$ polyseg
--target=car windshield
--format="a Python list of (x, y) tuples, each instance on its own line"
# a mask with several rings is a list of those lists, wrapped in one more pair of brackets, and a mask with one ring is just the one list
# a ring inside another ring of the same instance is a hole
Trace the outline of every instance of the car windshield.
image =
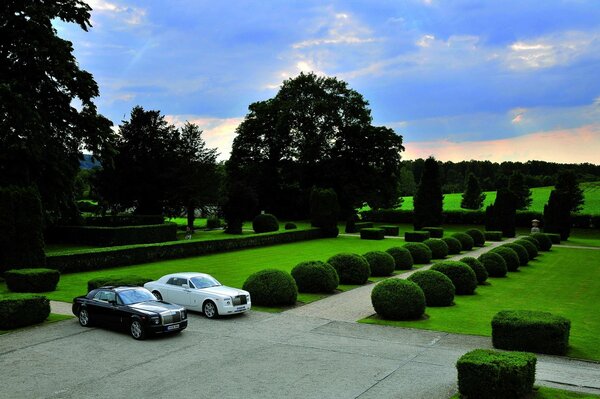
[(155, 301), (156, 297), (152, 293), (147, 290), (143, 289), (129, 289), (131, 290), (120, 291), (119, 295), (122, 301), (125, 305), (133, 304), (146, 301)]
[(195, 287), (199, 289), (212, 287), (221, 285), (217, 280), (212, 277), (208, 276), (200, 276), (196, 277), (190, 278)]

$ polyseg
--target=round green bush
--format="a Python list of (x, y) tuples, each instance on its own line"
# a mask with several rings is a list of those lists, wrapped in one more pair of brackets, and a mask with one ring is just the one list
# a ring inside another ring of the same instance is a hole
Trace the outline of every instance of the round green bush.
[(491, 252), (487, 252), (478, 257), (478, 260), (482, 263), (485, 268), (487, 272), (489, 277), (502, 277), (506, 276), (507, 272), (507, 267), (503, 257), (497, 253)]
[(537, 250), (540, 251), (540, 243), (537, 239), (532, 236), (524, 236), (519, 239), (524, 240), (526, 240), (534, 244)]
[(50, 302), (46, 297), (37, 295), (27, 294), (9, 294), (7, 295), (0, 295), (0, 330), (8, 330), (40, 323), (47, 319), (50, 313)]
[(295, 223), (287, 222), (289, 223), (286, 223), (284, 227), (286, 231), (287, 230), (292, 230), (297, 229), (297, 227)]
[(474, 240), (469, 234), (458, 232), (460, 233), (455, 233), (450, 236), (457, 239), (461, 242), (462, 250), (467, 251), (469, 251), (473, 249), (474, 244)]
[(426, 306), (449, 306), (453, 303), (455, 292), (455, 288), (451, 280), (444, 274), (440, 272), (432, 270), (423, 270), (415, 273), (408, 277), (408, 280), (414, 282), (423, 290), (426, 301)]
[(432, 252), (430, 248), (426, 245), (421, 242), (417, 243), (418, 242), (412, 242), (404, 244), (404, 248), (406, 248), (410, 253), (412, 257), (414, 264), (427, 264), (431, 262), (432, 256)]
[(87, 286), (88, 292), (94, 289), (105, 286), (138, 286), (142, 287), (146, 283), (153, 280), (145, 277), (133, 275), (126, 275), (124, 276), (109, 276), (99, 277), (88, 281)]
[(536, 246), (531, 241), (522, 239), (517, 240), (513, 242), (522, 246), (526, 249), (526, 250), (528, 254), (529, 260), (535, 259), (538, 255), (538, 251)]
[(444, 259), (448, 254), (449, 250), (448, 246), (442, 239), (436, 238), (430, 238), (422, 242), (429, 247), (432, 253), (432, 259)]
[(392, 247), (385, 251), (389, 254), (394, 258), (395, 264), (395, 270), (411, 270), (414, 262), (411, 254), (409, 250), (403, 247)]
[(371, 251), (364, 254), (363, 256), (369, 264), (372, 276), (389, 276), (394, 272), (395, 268), (395, 261), (393, 257), (389, 254), (385, 252), (381, 251)]
[(249, 276), (243, 284), (243, 289), (249, 292), (254, 305), (269, 306), (277, 306), (294, 305), (296, 302), (298, 290), (295, 280), (291, 275), (283, 271), (274, 269), (266, 269), (257, 272)]
[(291, 274), (295, 281), (300, 292), (323, 292), (327, 293), (332, 292), (336, 289), (339, 284), (339, 278), (334, 268), (330, 265), (321, 261), (307, 261), (305, 262), (301, 262), (292, 269)]
[(474, 243), (474, 246), (481, 247), (485, 246), (485, 237), (484, 232), (478, 229), (470, 229), (464, 232), (469, 235), (473, 239)]
[(453, 237), (445, 237), (441, 239), (447, 244), (448, 248), (448, 254), (454, 255), (455, 254), (459, 254), (462, 250), (462, 246), (461, 242), (457, 239)]
[(542, 233), (533, 233), (531, 236), (536, 239), (539, 243), (540, 245), (539, 249), (542, 251), (549, 251), (553, 245), (551, 240), (546, 234)]
[(425, 310), (425, 296), (422, 289), (416, 284), (410, 281), (392, 278), (383, 281), (375, 286), (371, 294), (371, 300), (374, 308), (378, 315), (385, 319), (398, 320), (418, 319), (422, 316)]
[(468, 295), (473, 294), (477, 286), (477, 279), (474, 271), (465, 263), (457, 261), (443, 261), (433, 265), (429, 270), (434, 270), (442, 273), (449, 277), (455, 287), (457, 295)]
[(340, 284), (362, 284), (366, 283), (371, 273), (369, 264), (365, 258), (357, 254), (349, 253), (341, 253), (331, 257), (327, 261), (336, 271), (339, 277)]
[(529, 257), (528, 252), (525, 247), (517, 243), (513, 242), (505, 244), (503, 246), (507, 247), (513, 250), (517, 253), (519, 259), (520, 265), (521, 266), (526, 266), (529, 261)]
[(512, 249), (503, 245), (492, 249), (490, 252), (496, 253), (500, 255), (504, 260), (506, 264), (507, 270), (511, 272), (513, 271), (517, 271), (520, 265), (520, 261), (517, 253)]
[(466, 264), (474, 271), (479, 285), (483, 284), (488, 278), (488, 273), (486, 269), (482, 263), (477, 259), (473, 257), (465, 257), (460, 259), (460, 261)]
[(57, 270), (42, 268), (32, 268), (30, 269), (15, 269), (6, 271), (4, 275), (7, 287), (10, 291), (17, 292), (46, 292), (55, 291), (60, 278), (60, 274)]
[(252, 224), (253, 230), (257, 233), (262, 233), (275, 231), (279, 231), (279, 223), (277, 219), (273, 214), (260, 214), (255, 217)]

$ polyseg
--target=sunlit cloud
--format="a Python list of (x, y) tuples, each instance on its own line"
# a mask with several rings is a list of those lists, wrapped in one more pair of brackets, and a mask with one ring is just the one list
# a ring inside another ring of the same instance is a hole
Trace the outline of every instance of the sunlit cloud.
[(93, 11), (92, 13), (93, 17), (97, 13), (106, 15), (112, 18), (116, 18), (123, 22), (127, 25), (134, 26), (142, 24), (146, 15), (146, 10), (142, 8), (121, 4), (118, 2), (111, 2), (104, 0), (87, 0), (87, 3), (92, 7)]
[(436, 36), (427, 34), (427, 35), (422, 36), (416, 43), (417, 46), (422, 47), (430, 47), (434, 40), (435, 40), (435, 37)]

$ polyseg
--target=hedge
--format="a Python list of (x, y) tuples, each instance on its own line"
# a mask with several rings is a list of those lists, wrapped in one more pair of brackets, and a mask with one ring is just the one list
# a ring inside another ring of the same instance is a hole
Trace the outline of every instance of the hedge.
[(474, 241), (472, 237), (468, 234), (459, 232), (460, 233), (455, 233), (450, 236), (457, 239), (461, 242), (462, 250), (465, 251), (470, 251), (473, 249), (474, 245)]
[(291, 274), (295, 281), (299, 291), (302, 292), (317, 293), (321, 292), (328, 293), (333, 292), (339, 284), (339, 278), (337, 273), (333, 267), (329, 264), (321, 261), (307, 261), (305, 262), (301, 262), (292, 269)]
[(170, 222), (169, 223), (149, 225), (116, 227), (84, 226), (56, 226), (50, 229), (47, 234), (49, 241), (56, 242), (64, 242), (72, 244), (81, 244), (106, 247), (111, 246), (116, 246), (142, 244), (175, 241), (177, 238), (177, 225)]
[(83, 220), (84, 225), (89, 226), (112, 227), (137, 226), (154, 225), (164, 224), (164, 217), (161, 215), (114, 215), (112, 216), (93, 216), (85, 217)]
[(457, 261), (443, 261), (433, 265), (430, 269), (443, 273), (451, 280), (455, 287), (457, 295), (469, 295), (474, 293), (477, 286), (477, 279), (473, 270), (465, 263)]
[(504, 260), (506, 264), (507, 270), (510, 272), (517, 271), (520, 265), (520, 261), (517, 253), (512, 249), (508, 247), (504, 246), (500, 246), (488, 251), (490, 252), (499, 254)]
[(7, 271), (4, 275), (7, 287), (10, 291), (17, 292), (49, 292), (55, 290), (60, 278), (60, 274), (57, 270), (41, 268), (36, 268), (34, 269), (15, 269)]
[(429, 233), (431, 238), (442, 238), (444, 234), (444, 229), (441, 227), (423, 227), (421, 230), (430, 232)]
[(279, 306), (294, 305), (296, 302), (298, 290), (295, 280), (291, 275), (283, 271), (274, 269), (266, 269), (257, 272), (249, 276), (243, 284), (243, 289), (249, 292), (254, 305), (267, 306)]
[(391, 255), (394, 259), (395, 263), (395, 270), (411, 270), (414, 263), (411, 253), (407, 248), (401, 247), (393, 247), (386, 250), (387, 253)]
[(383, 230), (384, 230), (384, 235), (389, 236), (398, 236), (399, 234), (399, 226), (391, 225), (382, 225), (378, 227)]
[(371, 293), (371, 298), (372, 304), (377, 314), (386, 319), (396, 320), (417, 319), (421, 317), (425, 310), (425, 296), (422, 289), (415, 283), (407, 280), (397, 279), (388, 279), (381, 282), (375, 286)]
[(365, 228), (373, 228), (373, 223), (371, 222), (355, 222), (354, 227), (354, 231), (357, 232), (361, 232), (359, 231)]
[(531, 260), (537, 257), (538, 255), (538, 251), (536, 246), (530, 241), (522, 239), (517, 240), (512, 243), (518, 244), (524, 247), (527, 251), (529, 260)]
[(430, 238), (430, 233), (426, 231), (407, 231), (404, 236), (406, 242), (422, 242)]
[(521, 240), (525, 240), (531, 243), (535, 246), (538, 251), (541, 249), (539, 240), (535, 238), (532, 236), (523, 236), (519, 239)]
[(430, 263), (432, 257), (432, 253), (430, 248), (426, 244), (420, 243), (408, 243), (403, 246), (405, 248), (409, 251), (412, 257), (414, 264), (426, 264)]
[(478, 229), (469, 229), (464, 232), (469, 235), (470, 235), (474, 242), (474, 246), (481, 247), (485, 246), (485, 237), (483, 231), (482, 231)]
[(477, 259), (473, 257), (465, 257), (460, 259), (460, 261), (468, 265), (474, 272), (476, 276), (479, 285), (484, 284), (489, 276), (487, 270), (483, 264)]
[(484, 231), (484, 237), (486, 241), (502, 241), (502, 232), (500, 231)]
[(152, 281), (152, 279), (144, 277), (133, 275), (128, 275), (124, 276), (109, 276), (99, 277), (88, 281), (87, 286), (88, 292), (94, 289), (99, 288), (103, 286), (137, 286), (142, 287), (146, 283)]
[(369, 264), (365, 258), (359, 255), (350, 253), (340, 253), (331, 257), (326, 261), (335, 269), (338, 274), (340, 283), (345, 284), (357, 284), (361, 285), (366, 283), (371, 273)]
[(442, 239), (436, 238), (431, 238), (422, 242), (429, 247), (432, 252), (432, 259), (444, 259), (448, 254), (449, 250), (448, 246)]
[(548, 251), (550, 250), (552, 246), (552, 242), (548, 236), (544, 233), (533, 233), (531, 236), (534, 238), (539, 242), (541, 251)]
[(479, 256), (478, 259), (484, 266), (490, 278), (491, 277), (505, 277), (508, 271), (506, 263), (503, 257), (496, 253), (492, 252), (488, 252)]
[(497, 313), (492, 320), (492, 341), (495, 348), (510, 350), (520, 350), (548, 354), (563, 355), (567, 353), (571, 322), (567, 319), (547, 312), (519, 310), (506, 310)]
[(457, 239), (453, 237), (443, 237), (442, 239), (446, 244), (448, 247), (448, 254), (453, 255), (458, 254), (462, 251), (462, 247), (461, 242)]
[(183, 258), (221, 252), (308, 240), (322, 238), (321, 229), (313, 228), (305, 230), (296, 230), (281, 232), (204, 241), (181, 241), (110, 248), (100, 248), (83, 252), (63, 254), (59, 253), (47, 255), (47, 267), (58, 270), (62, 273), (69, 273), (104, 269), (163, 260)]
[(379, 228), (364, 228), (360, 229), (360, 239), (376, 240), (380, 240), (384, 239), (384, 230)]
[(545, 233), (547, 237), (551, 239), (552, 244), (560, 244), (561, 242), (561, 236), (560, 234), (550, 233)]
[(277, 219), (273, 214), (260, 214), (255, 217), (252, 223), (253, 230), (258, 234), (263, 233), (278, 231), (279, 229), (279, 223)]
[(50, 313), (50, 302), (46, 297), (37, 295), (25, 294), (10, 294), (0, 296), (0, 329), (5, 330), (13, 329), (40, 323), (46, 320)]
[(363, 256), (369, 264), (371, 276), (388, 276), (392, 275), (395, 269), (395, 261), (393, 257), (386, 252), (380, 251), (371, 251), (364, 254)]
[(285, 230), (292, 230), (297, 229), (297, 225), (296, 224), (291, 222), (287, 222), (284, 227)]
[(450, 279), (443, 273), (433, 270), (424, 270), (422, 271), (418, 271), (410, 276), (409, 276), (407, 280), (414, 282), (423, 290), (426, 301), (426, 306), (430, 306), (434, 307), (439, 306), (449, 306), (453, 303), (455, 292), (455, 287)]
[(518, 243), (514, 242), (513, 242), (505, 244), (501, 246), (506, 247), (507, 247), (511, 249), (517, 253), (519, 259), (520, 265), (520, 266), (524, 266), (528, 264), (529, 260), (529, 257), (527, 249), (522, 245)]
[(459, 391), (462, 397), (484, 399), (523, 398), (532, 392), (535, 379), (536, 356), (530, 353), (518, 352), (504, 352), (482, 349), (477, 349), (463, 355), (457, 362), (456, 366), (458, 373), (458, 383)]

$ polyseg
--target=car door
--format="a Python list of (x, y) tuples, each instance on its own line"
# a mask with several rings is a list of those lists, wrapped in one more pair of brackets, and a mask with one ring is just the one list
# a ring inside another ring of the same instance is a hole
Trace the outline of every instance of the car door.
[(170, 302), (184, 306), (188, 306), (189, 302), (190, 291), (189, 286), (184, 288), (184, 284), (188, 284), (188, 280), (186, 278), (178, 277), (171, 277), (167, 282), (166, 286), (169, 286), (166, 290), (168, 297), (163, 296), (163, 299), (168, 302)]
[(106, 325), (113, 324), (114, 311), (113, 306), (109, 301), (110, 297), (114, 297), (114, 292), (107, 290), (99, 290), (94, 296), (94, 298), (88, 304), (88, 311), (93, 319), (101, 324)]

